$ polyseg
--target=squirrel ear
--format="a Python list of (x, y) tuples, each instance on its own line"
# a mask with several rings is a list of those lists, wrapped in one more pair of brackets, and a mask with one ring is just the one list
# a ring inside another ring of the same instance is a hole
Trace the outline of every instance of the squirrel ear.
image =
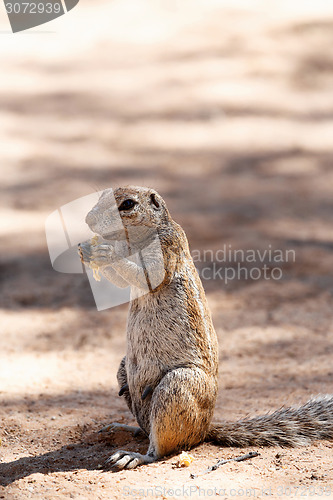
[(160, 206), (160, 204), (156, 198), (156, 197), (155, 193), (153, 193), (150, 195), (151, 203), (155, 205), (156, 208), (159, 208)]

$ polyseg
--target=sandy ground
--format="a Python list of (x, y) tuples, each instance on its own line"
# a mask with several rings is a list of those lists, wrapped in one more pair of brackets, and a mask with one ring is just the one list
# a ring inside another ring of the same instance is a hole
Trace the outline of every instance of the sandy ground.
[[(156, 187), (165, 198), (175, 219), (185, 228), (193, 251), (211, 250), (214, 258), (196, 263), (201, 270), (220, 344), (220, 387), (215, 419), (235, 419), (306, 401), (312, 394), (333, 392), (333, 319), (332, 315), (333, 267), (333, 180), (332, 157), (333, 107), (333, 5), (326, 1), (163, 1), (127, 1), (89, 2), (85, 0), (69, 14), (34, 31), (11, 36), (3, 7), (0, 11), (0, 60), (1, 211), (0, 408), (0, 499), (59, 499), (177, 498), (217, 496), (221, 498), (330, 496), (333, 491), (333, 443), (321, 442), (302, 449), (223, 449), (206, 443), (193, 450), (194, 461), (189, 469), (174, 468), (175, 456), (136, 470), (115, 473), (100, 469), (104, 461), (116, 448), (145, 451), (148, 441), (122, 432), (106, 437), (96, 432), (109, 421), (134, 422), (122, 399), (117, 396), (116, 369), (125, 351), (126, 305), (97, 313), (86, 276), (56, 273), (50, 266), (43, 223), (53, 210), (96, 189), (130, 183)], [(245, 272), (226, 284), (224, 267), (262, 268), (263, 262), (219, 262), (224, 245), (233, 249), (293, 250), (296, 258), (274, 264), (266, 253), (264, 264), (281, 271), (277, 278), (245, 279)], [(233, 457), (249, 451), (259, 451), (260, 456), (244, 463), (231, 463), (198, 479), (189, 479), (219, 459)]]

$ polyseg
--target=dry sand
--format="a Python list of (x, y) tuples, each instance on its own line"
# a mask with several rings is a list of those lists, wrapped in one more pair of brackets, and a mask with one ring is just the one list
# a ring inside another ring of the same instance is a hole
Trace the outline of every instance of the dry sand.
[[(333, 5), (326, 1), (160, 1), (81, 1), (71, 13), (33, 31), (11, 36), (4, 12), (0, 12), (1, 44), (0, 112), (1, 164), (0, 232), (1, 236), (0, 383), (1, 408), (0, 499), (106, 499), (154, 497), (176, 498), (217, 496), (223, 498), (329, 496), (333, 483), (332, 443), (322, 442), (297, 450), (276, 448), (256, 449), (261, 455), (247, 462), (233, 463), (194, 481), (188, 474), (200, 472), (220, 458), (234, 457), (251, 450), (222, 448), (205, 443), (193, 450), (194, 461), (189, 469), (176, 469), (174, 457), (131, 471), (114, 472), (100, 470), (100, 465), (117, 448), (146, 451), (148, 441), (122, 432), (106, 437), (96, 432), (109, 421), (134, 422), (122, 399), (117, 396), (116, 369), (125, 351), (126, 305), (98, 313), (85, 275), (59, 274), (51, 268), (45, 241), (44, 220), (55, 209), (95, 190), (127, 183), (154, 186), (164, 196), (173, 216), (186, 230), (192, 250), (218, 250), (229, 244), (234, 249), (294, 249), (296, 260), (277, 264), (282, 271), (282, 279), (238, 279), (225, 283), (221, 278), (203, 280), (220, 343), (220, 388), (215, 418), (235, 419), (306, 401), (312, 394), (333, 392), (333, 319), (332, 315), (333, 267), (333, 180), (332, 157), (333, 113)], [(214, 261), (197, 265), (211, 271), (227, 264)], [(259, 264), (247, 263), (248, 271)]]

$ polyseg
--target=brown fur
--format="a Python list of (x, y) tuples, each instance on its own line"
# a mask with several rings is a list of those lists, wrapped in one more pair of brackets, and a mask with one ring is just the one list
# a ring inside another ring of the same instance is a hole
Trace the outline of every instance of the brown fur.
[[(89, 213), (86, 220), (92, 230), (104, 238), (104, 243), (91, 247), (88, 241), (82, 245), (82, 252), (85, 262), (94, 262), (101, 266), (103, 275), (119, 286), (131, 286), (131, 299), (127, 329), (127, 353), (120, 365), (117, 377), (128, 405), (141, 428), (151, 440), (146, 456), (120, 450), (108, 460), (119, 468), (132, 468), (143, 463), (147, 463), (182, 449), (187, 449), (205, 440), (212, 440), (220, 444), (236, 446), (259, 445), (281, 445), (294, 446), (306, 443), (314, 439), (333, 438), (333, 396), (326, 396), (312, 400), (297, 409), (286, 408), (262, 417), (230, 423), (211, 424), (217, 394), (218, 348), (216, 335), (203, 288), (191, 257), (186, 236), (182, 228), (173, 221), (163, 199), (152, 189), (132, 186), (114, 190), (106, 190), (97, 204)], [(118, 210), (124, 201), (131, 199), (136, 205), (128, 210)], [(140, 255), (136, 262), (130, 259), (133, 254)]]

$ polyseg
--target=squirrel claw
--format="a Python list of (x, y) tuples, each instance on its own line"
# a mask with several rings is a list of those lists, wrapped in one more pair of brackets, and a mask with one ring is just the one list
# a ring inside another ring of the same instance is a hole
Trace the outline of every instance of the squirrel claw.
[(113, 429), (113, 424), (109, 424), (101, 428), (98, 432), (99, 434), (102, 433), (111, 433), (111, 432)]
[(126, 384), (122, 386), (118, 394), (120, 396), (122, 396), (124, 393), (125, 392), (129, 390), (129, 388), (128, 384)]
[(146, 386), (142, 394), (141, 398), (142, 402), (147, 396), (153, 392), (153, 388), (150, 386)]

